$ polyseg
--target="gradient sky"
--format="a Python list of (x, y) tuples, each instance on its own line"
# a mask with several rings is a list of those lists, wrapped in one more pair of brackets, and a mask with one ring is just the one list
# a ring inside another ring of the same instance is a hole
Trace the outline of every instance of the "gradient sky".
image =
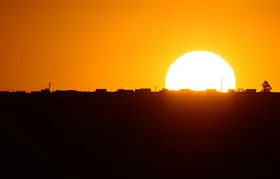
[(256, 88), (260, 91), (263, 80), (268, 80), (274, 91), (280, 91), (280, 61), (279, 57), (280, 27), (280, 0), (258, 0), (254, 1), (238, 0), (159, 0), (94, 0), (90, 1), (78, 0), (74, 1), (68, 0), (25, 0), (0, 0), (0, 90), (39, 90), (46, 87), (51, 81), (54, 89), (94, 90), (96, 88), (105, 88), (112, 90), (119, 88), (133, 89), (138, 88), (163, 88), (165, 84), (165, 76), (170, 65), (179, 57), (185, 53), (194, 50), (204, 50), (211, 51), (223, 57), (232, 67), (236, 75), (237, 88)]

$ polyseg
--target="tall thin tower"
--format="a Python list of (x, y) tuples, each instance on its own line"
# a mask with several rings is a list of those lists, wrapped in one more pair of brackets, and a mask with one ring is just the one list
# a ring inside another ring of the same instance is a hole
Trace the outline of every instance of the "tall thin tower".
[(222, 77), (221, 75), (220, 81), (221, 83), (220, 82), (221, 86), (221, 93), (223, 89), (223, 88), (222, 84), (223, 86), (222, 82), (223, 84)]

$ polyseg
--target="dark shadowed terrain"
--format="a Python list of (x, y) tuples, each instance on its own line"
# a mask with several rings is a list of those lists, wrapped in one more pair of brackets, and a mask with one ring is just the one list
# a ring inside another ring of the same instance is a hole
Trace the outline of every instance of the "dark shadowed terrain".
[(38, 93), (29, 94), (21, 93), (0, 93), (1, 116), (0, 120), (1, 132), (1, 178), (25, 177), (30, 178), (114, 178), (118, 177), (125, 178), (200, 178), (218, 177), (223, 178), (254, 178), (258, 177), (269, 178), (279, 176), (280, 156), (280, 94), (274, 93), (267, 93), (245, 94), (247, 92), (227, 94), (201, 94), (197, 92), (193, 94), (169, 92), (136, 93), (130, 92), (100, 93), (72, 92), (54, 92), (50, 94)]

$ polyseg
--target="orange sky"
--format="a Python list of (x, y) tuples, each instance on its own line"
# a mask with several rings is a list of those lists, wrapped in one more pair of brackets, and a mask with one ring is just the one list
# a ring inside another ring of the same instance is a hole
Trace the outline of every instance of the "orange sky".
[(148, 0), (96, 0), (89, 1), (79, 0), (75, 1), (67, 0), (32, 0), (21, 1), (11, 0), (2, 0), (0, 4), (0, 90), (39, 90), (46, 87), (49, 81), (53, 83), (53, 89), (93, 90), (97, 88), (105, 88), (112, 90), (119, 88), (153, 88), (157, 85), (159, 89), (164, 87), (167, 70), (174, 60), (187, 52), (194, 50), (204, 50), (211, 51), (220, 55), (231, 65), (235, 72), (237, 87), (261, 89), (261, 83), (267, 79), (275, 91), (280, 91), (280, 63), (279, 57), (280, 27), (280, 0), (258, 0), (254, 1), (236, 0), (169, 0), (162, 0), (158, 1)]

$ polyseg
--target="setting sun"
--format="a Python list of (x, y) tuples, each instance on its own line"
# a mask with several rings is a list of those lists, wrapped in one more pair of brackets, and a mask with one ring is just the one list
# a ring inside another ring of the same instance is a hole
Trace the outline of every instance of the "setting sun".
[(235, 83), (236, 85), (235, 77), (234, 73), (231, 67), (224, 59), (217, 55), (211, 52), (203, 51), (193, 51), (182, 56), (175, 61), (169, 68), (166, 78), (166, 88), (170, 90), (190, 89), (197, 91), (209, 89), (215, 89), (218, 91), (226, 92), (230, 89), (235, 89)]

